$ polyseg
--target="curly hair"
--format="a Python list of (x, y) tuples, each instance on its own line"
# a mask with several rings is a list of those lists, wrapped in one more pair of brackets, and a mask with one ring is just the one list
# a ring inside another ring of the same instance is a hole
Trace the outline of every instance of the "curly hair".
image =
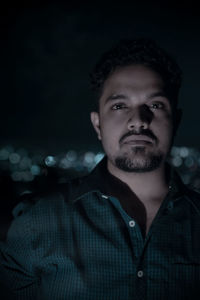
[(182, 80), (182, 74), (181, 70), (175, 60), (161, 48), (156, 44), (156, 42), (150, 39), (133, 39), (129, 40), (125, 39), (120, 41), (117, 45), (112, 48), (108, 52), (104, 53), (90, 74), (90, 79), (92, 90), (97, 93), (99, 99), (101, 95), (103, 88), (104, 83), (109, 76), (114, 72), (116, 68), (131, 65), (138, 64), (143, 65), (150, 68), (155, 71), (160, 75), (163, 80), (165, 84), (165, 88), (169, 96), (170, 101), (173, 102), (173, 106), (176, 106), (178, 101), (178, 95)]

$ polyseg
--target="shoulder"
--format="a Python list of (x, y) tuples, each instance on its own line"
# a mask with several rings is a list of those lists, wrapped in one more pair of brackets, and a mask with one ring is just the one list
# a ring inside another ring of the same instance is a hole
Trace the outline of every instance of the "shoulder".
[[(35, 244), (40, 245), (47, 245), (49, 240), (55, 240), (55, 236), (59, 240), (59, 236), (63, 234), (63, 228), (70, 228), (71, 213), (73, 208), (70, 203), (70, 199), (73, 189), (79, 185), (79, 179), (76, 179), (63, 184), (60, 184), (48, 190), (28, 194), (21, 197), (20, 201), (14, 209), (13, 214), (14, 218), (7, 233), (7, 244), (11, 248), (16, 248), (16, 252), (21, 249), (23, 244), (23, 247), (32, 251), (31, 245)], [(64, 234), (67, 235), (68, 231)]]
[(82, 182), (82, 178), (76, 178), (65, 183), (59, 184), (53, 187), (49, 187), (49, 188), (42, 191), (38, 191), (27, 194), (23, 194), (19, 199), (19, 202), (13, 210), (13, 214), (14, 218), (24, 215), (28, 214), (32, 214), (35, 212), (42, 213), (44, 209), (46, 213), (52, 209), (55, 213), (57, 209), (61, 209), (68, 205), (73, 197), (74, 192), (78, 190)]

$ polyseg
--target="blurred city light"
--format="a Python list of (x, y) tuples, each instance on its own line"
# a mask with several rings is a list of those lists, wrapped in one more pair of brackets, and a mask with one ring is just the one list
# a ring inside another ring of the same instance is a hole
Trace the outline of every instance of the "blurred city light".
[(41, 171), (41, 168), (37, 165), (32, 165), (30, 169), (31, 173), (31, 174), (35, 176), (40, 175)]
[(94, 161), (95, 155), (93, 152), (86, 152), (84, 155), (83, 164), (87, 167), (91, 167), (89, 166), (94, 165)]
[[(0, 148), (0, 169), (10, 173), (10, 178), (15, 182), (33, 182), (36, 177), (40, 178), (42, 176), (48, 176), (50, 170), (54, 170), (52, 174), (57, 174), (57, 178), (58, 182), (66, 182), (70, 175), (77, 176), (86, 174), (94, 168), (101, 160), (104, 156), (103, 152), (88, 151), (86, 152), (79, 152), (69, 148), (65, 153), (61, 153), (56, 155), (46, 155), (44, 151), (37, 151), (37, 153), (30, 153), (24, 148), (16, 149), (10, 144)], [(169, 162), (176, 168), (185, 184), (191, 185), (200, 190), (200, 151), (195, 148), (182, 146), (182, 147), (173, 146), (169, 158)]]
[(24, 156), (21, 160), (19, 164), (19, 169), (24, 170), (29, 169), (31, 166), (32, 162), (30, 158), (26, 156)]
[(7, 160), (9, 157), (9, 153), (10, 155), (9, 151), (4, 148), (0, 150), (0, 160)]
[(20, 162), (20, 155), (17, 153), (12, 153), (9, 155), (9, 159), (12, 164), (16, 164)]
[(104, 153), (98, 152), (95, 156), (94, 161), (95, 165), (99, 163), (103, 158), (104, 157)]
[(75, 151), (71, 150), (67, 152), (66, 157), (68, 161), (72, 162), (76, 161), (77, 157), (77, 153)]
[(48, 156), (45, 158), (45, 162), (46, 166), (50, 167), (55, 166), (56, 162), (56, 160), (54, 156)]
[(178, 167), (180, 167), (182, 165), (182, 161), (181, 157), (177, 156), (175, 156), (172, 160), (172, 162), (173, 166)]
[(186, 158), (189, 154), (189, 149), (186, 147), (181, 147), (180, 150), (180, 155), (182, 158)]

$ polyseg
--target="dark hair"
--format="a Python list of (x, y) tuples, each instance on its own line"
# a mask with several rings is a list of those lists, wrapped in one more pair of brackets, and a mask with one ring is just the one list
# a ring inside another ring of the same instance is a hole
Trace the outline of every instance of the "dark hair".
[[(156, 44), (154, 40), (148, 39), (133, 39), (131, 40), (121, 40), (117, 45), (112, 48), (108, 52), (104, 53), (94, 68), (90, 75), (91, 86), (93, 91), (96, 92), (98, 101), (101, 95), (104, 83), (107, 79), (117, 67), (121, 67), (130, 65), (139, 64), (146, 66), (157, 72), (162, 78), (165, 84), (165, 88), (173, 107), (177, 107), (179, 89), (180, 89), (182, 78), (182, 73), (178, 65), (172, 57)], [(97, 103), (95, 103), (96, 107), (97, 109)]]

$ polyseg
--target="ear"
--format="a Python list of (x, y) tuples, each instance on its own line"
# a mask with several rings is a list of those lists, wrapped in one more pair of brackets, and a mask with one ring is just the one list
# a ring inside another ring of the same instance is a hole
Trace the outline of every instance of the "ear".
[(101, 140), (101, 135), (100, 124), (99, 113), (97, 112), (91, 112), (90, 115), (91, 121), (94, 128), (97, 134), (99, 140)]
[(177, 109), (174, 115), (174, 135), (175, 135), (179, 127), (182, 117), (182, 111), (181, 109)]

